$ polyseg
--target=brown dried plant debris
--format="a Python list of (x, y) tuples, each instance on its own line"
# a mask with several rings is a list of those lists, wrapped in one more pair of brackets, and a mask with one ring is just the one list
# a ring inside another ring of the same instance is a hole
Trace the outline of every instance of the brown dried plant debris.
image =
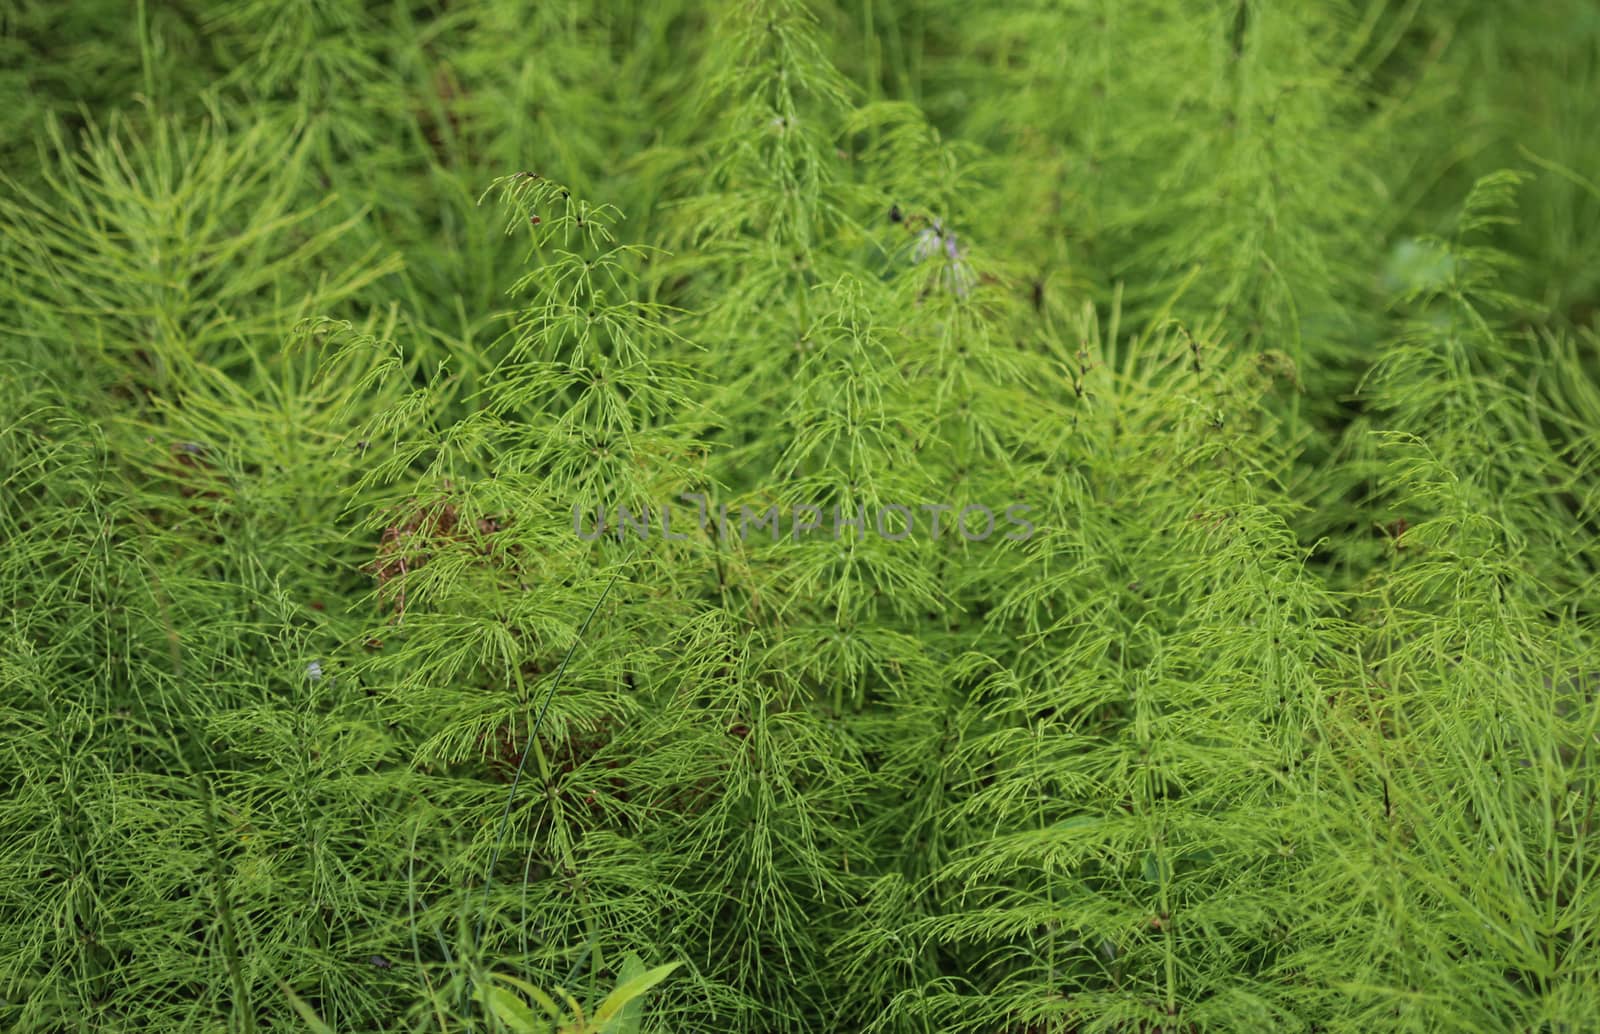
[(442, 550), (463, 545), (476, 545), (484, 559), (492, 559), (499, 553), (498, 544), (491, 540), (509, 522), (494, 516), (465, 520), (457, 504), (443, 501), (420, 505), (412, 499), (403, 518), (385, 528), (370, 568), (382, 590), (394, 579), (400, 579), (400, 584), (395, 587), (392, 620), (402, 617), (406, 604), (404, 576), (423, 567)]

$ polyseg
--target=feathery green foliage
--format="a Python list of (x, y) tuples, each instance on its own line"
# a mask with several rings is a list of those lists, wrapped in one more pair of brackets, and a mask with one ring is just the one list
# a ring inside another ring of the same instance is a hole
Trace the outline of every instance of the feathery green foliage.
[(288, 3), (0, 3), (0, 799), (0, 1029), (42, 1031), (1007, 1032), (1590, 1031), (1600, 987), (1600, 836), (1594, 827), (1600, 721), (1600, 14), (1585, 0), (1514, 6), (1451, 0), (916, 2)]

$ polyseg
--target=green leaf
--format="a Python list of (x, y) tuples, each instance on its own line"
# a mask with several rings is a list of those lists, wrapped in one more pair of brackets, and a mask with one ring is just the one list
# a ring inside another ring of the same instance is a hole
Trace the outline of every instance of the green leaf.
[(519, 1034), (548, 1034), (550, 1027), (535, 1016), (526, 1002), (509, 990), (491, 985), (475, 990), (474, 997), (493, 1013), (498, 1020)]
[(620, 1014), (625, 1007), (664, 979), (682, 963), (673, 962), (623, 979), (597, 1009), (595, 1015), (596, 1023), (601, 1024), (603, 1030), (610, 1030), (605, 1025)]
[(567, 1012), (559, 1007), (549, 994), (531, 983), (503, 973), (494, 973), (491, 978), (499, 980), (523, 992), (535, 1003), (545, 1010), (553, 1023), (563, 1023), (567, 1018)]
[[(615, 1017), (602, 1028), (603, 1034), (632, 1034), (637, 1031), (642, 1021), (642, 998), (637, 998), (625, 1004)], [(643, 963), (635, 952), (629, 952), (624, 958), (619, 975), (619, 986), (625, 985), (631, 980), (644, 972)]]

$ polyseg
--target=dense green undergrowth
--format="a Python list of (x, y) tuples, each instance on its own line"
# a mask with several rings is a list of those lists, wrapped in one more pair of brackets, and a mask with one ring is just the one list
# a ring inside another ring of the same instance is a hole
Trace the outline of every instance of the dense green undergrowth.
[(1600, 994), (1600, 839), (1595, 830), (1600, 522), (1600, 11), (1580, 0), (1531, 5), (1396, 0), (740, 3), (10, 3), (0, 23), (0, 1029), (39, 1031), (491, 1030), (956, 1032), (1591, 1031)]

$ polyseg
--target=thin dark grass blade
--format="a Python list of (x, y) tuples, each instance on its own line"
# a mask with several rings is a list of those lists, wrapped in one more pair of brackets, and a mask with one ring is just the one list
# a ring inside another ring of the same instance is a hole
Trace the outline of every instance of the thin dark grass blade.
[[(516, 796), (531, 750), (554, 695), (575, 652), (582, 643), (586, 631), (620, 574), (620, 570), (613, 574), (581, 625), (573, 643), (569, 648), (541, 705), (520, 756), (518, 765), (510, 786), (486, 873), (481, 912), (474, 930), (473, 941), (475, 945), (481, 942), (486, 922), (489, 897), (493, 884), (495, 868), (507, 834)], [(469, 973), (463, 985), (463, 1006), (470, 1009), (471, 978)]]

